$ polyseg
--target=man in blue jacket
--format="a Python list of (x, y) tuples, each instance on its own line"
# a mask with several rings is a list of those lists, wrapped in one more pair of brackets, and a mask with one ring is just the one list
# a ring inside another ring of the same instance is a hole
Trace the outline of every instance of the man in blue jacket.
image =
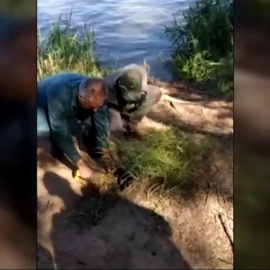
[(102, 148), (106, 147), (107, 137), (109, 134), (109, 124), (106, 101), (107, 93), (107, 87), (103, 80), (98, 78), (89, 78), (83, 75), (67, 73), (55, 75), (46, 78), (38, 83), (37, 97), (38, 115), (38, 138), (46, 138), (50, 139), (51, 145), (51, 152), (56, 158), (60, 158), (65, 154), (78, 167), (81, 177), (86, 178), (91, 178), (93, 172), (84, 162), (73, 144), (72, 133), (72, 127), (76, 126), (76, 132), (81, 131), (84, 144), (88, 149), (90, 155), (98, 154)]

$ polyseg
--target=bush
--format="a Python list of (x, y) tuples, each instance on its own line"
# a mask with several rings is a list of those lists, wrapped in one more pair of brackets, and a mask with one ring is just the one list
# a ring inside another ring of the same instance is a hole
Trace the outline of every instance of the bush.
[[(170, 26), (166, 27), (165, 32), (168, 37), (171, 41), (173, 46), (173, 55), (175, 75), (179, 78), (199, 82), (205, 82), (211, 80), (215, 80), (218, 88), (225, 85), (226, 91), (232, 91), (233, 64), (232, 60), (233, 44), (233, 6), (231, 0), (197, 0), (189, 9), (181, 14), (177, 14), (174, 18), (174, 23)], [(222, 76), (226, 72), (226, 76)]]
[(184, 78), (188, 80), (194, 80), (198, 82), (204, 81), (206, 80), (213, 79), (216, 67), (216, 63), (208, 60), (208, 53), (206, 52), (199, 52), (192, 56), (194, 57), (185, 58), (177, 54), (174, 58), (174, 70), (178, 77), (180, 78)]

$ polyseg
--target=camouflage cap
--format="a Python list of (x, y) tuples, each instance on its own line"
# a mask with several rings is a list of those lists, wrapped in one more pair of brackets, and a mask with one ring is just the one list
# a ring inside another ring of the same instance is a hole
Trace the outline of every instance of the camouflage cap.
[(140, 99), (142, 90), (142, 77), (141, 73), (137, 70), (133, 69), (128, 69), (130, 70), (125, 71), (119, 78), (117, 82), (117, 86), (121, 92), (123, 98), (127, 101), (135, 101)]

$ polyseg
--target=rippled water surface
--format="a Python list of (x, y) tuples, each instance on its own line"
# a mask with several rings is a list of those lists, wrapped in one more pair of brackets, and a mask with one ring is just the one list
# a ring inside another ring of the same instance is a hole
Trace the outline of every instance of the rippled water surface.
[[(169, 65), (165, 63), (170, 57), (170, 44), (164, 35), (164, 25), (168, 25), (173, 19), (172, 15), (178, 11), (187, 9), (191, 1), (163, 0), (78, 0), (38, 0), (38, 26), (43, 33), (59, 18), (60, 14), (68, 14), (72, 11), (72, 19), (77, 26), (83, 25), (85, 22), (90, 24), (95, 33), (97, 43), (96, 50), (96, 55), (103, 65), (110, 65), (116, 61), (119, 65), (123, 65), (131, 63), (142, 63), (145, 59), (150, 65), (152, 75), (169, 79), (171, 75)], [(161, 57), (164, 61), (159, 60)]]

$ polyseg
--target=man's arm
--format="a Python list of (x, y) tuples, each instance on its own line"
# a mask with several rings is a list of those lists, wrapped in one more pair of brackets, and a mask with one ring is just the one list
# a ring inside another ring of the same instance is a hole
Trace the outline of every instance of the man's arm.
[(94, 120), (96, 128), (97, 144), (97, 148), (100, 150), (107, 147), (107, 141), (110, 131), (110, 127), (108, 111), (108, 106), (109, 105), (105, 104), (99, 108), (98, 109), (94, 114)]
[(65, 116), (65, 110), (63, 104), (56, 98), (49, 98), (48, 105), (48, 114), (51, 132), (52, 136), (56, 143), (68, 158), (75, 164), (77, 164), (77, 163), (81, 158), (74, 146), (67, 120)]

